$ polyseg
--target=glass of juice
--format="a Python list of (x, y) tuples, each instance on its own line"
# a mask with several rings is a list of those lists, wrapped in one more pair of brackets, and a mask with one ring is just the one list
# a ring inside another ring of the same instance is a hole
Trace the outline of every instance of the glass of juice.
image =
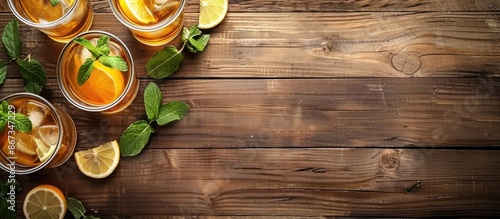
[(109, 56), (119, 56), (127, 63), (128, 71), (122, 71), (105, 66), (99, 61), (95, 59), (93, 63), (94, 67), (87, 81), (81, 85), (78, 82), (78, 71), (85, 61), (93, 56), (88, 49), (81, 45), (71, 41), (65, 45), (60, 54), (56, 71), (59, 85), (65, 98), (75, 106), (83, 110), (93, 112), (99, 112), (108, 114), (118, 112), (124, 109), (132, 103), (135, 98), (139, 88), (132, 56), (125, 44), (117, 37), (109, 33), (102, 31), (87, 31), (75, 37), (88, 40), (95, 46), (102, 35), (109, 37), (109, 45), (110, 51)]
[(70, 41), (73, 37), (82, 32), (89, 30), (93, 20), (93, 15), (92, 8), (87, 0), (61, 0), (54, 6), (51, 5), (51, 0), (7, 0), (9, 6), (16, 17), (24, 23), (38, 29), (47, 35), (55, 41), (64, 43)]
[(169, 42), (179, 34), (182, 28), (184, 21), (184, 10), (185, 0), (110, 0), (111, 9), (119, 21), (129, 28), (135, 38), (142, 43), (147, 45), (156, 46), (163, 45)]
[(18, 174), (27, 174), (35, 172), (45, 167), (51, 168), (56, 167), (66, 162), (73, 152), (76, 144), (77, 135), (75, 125), (69, 115), (65, 112), (55, 107), (45, 99), (38, 95), (30, 93), (18, 93), (7, 96), (0, 101), (6, 101), (9, 105), (7, 114), (10, 121), (15, 115), (15, 113), (20, 113), (28, 117), (32, 124), (32, 128), (31, 132), (24, 132), (18, 131), (15, 127), (15, 123), (9, 123), (0, 134), (1, 153), (0, 160), (0, 167), (7, 172)]

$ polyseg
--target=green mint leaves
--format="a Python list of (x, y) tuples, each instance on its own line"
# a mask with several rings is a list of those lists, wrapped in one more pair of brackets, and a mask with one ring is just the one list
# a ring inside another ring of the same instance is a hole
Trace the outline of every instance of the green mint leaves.
[(51, 6), (54, 7), (58, 4), (60, 0), (50, 0)]
[(97, 217), (95, 217), (91, 215), (85, 215), (86, 211), (86, 210), (83, 205), (78, 199), (74, 198), (67, 198), (66, 200), (67, 204), (67, 208), (71, 213), (74, 217), (76, 219), (82, 219), (80, 218), (89, 219), (100, 219)]
[(5, 182), (0, 180), (0, 218), (5, 219), (15, 219), (16, 217), (15, 205), (10, 204), (9, 193), (13, 192), (17, 194), (18, 193), (22, 190), (21, 187), (20, 183), (16, 180), (12, 178), (8, 178)]
[(180, 51), (172, 46), (168, 46), (161, 50), (157, 52), (150, 58), (146, 64), (146, 71), (147, 75), (153, 78), (160, 79), (166, 78), (171, 75), (177, 71), (181, 62), (184, 58), (182, 51), (186, 46), (190, 52), (195, 53), (203, 51), (207, 44), (210, 38), (210, 34), (203, 34), (199, 28), (195, 25), (188, 28), (186, 27), (183, 28), (182, 35), (181, 39), (183, 43), (183, 45)]
[[(121, 157), (134, 156), (140, 153), (149, 141), (150, 137), (155, 131), (152, 125), (155, 121), (160, 126), (182, 119), (187, 114), (189, 107), (185, 102), (175, 101), (162, 104), (162, 94), (160, 89), (155, 83), (151, 82), (145, 89), (144, 94), (145, 109), (148, 120), (140, 120), (133, 123), (123, 132), (119, 142), (120, 147)], [(184, 26), (181, 39), (183, 43), (182, 49), (178, 50), (172, 46), (168, 46), (157, 52), (150, 58), (146, 64), (146, 69), (147, 75), (153, 78), (160, 79), (166, 78), (177, 71), (184, 57), (182, 52), (186, 46), (191, 53), (196, 53), (204, 50), (210, 38), (210, 34), (203, 34), (201, 30), (196, 25), (188, 28)]]
[(28, 117), (24, 115), (19, 113), (15, 113), (13, 106), (9, 105), (6, 101), (2, 101), (0, 104), (0, 132), (2, 132), (7, 126), (9, 129), (9, 131), (13, 131), (14, 129), (23, 132), (31, 132), (32, 128), (32, 124)]
[[(22, 54), (22, 42), (20, 37), (19, 28), (19, 23), (15, 20), (11, 20), (5, 27), (2, 36), (2, 41), (8, 55), (11, 61), (9, 62), (14, 61), (18, 64), (20, 72), (24, 80), (24, 85), (25, 91), (33, 93), (38, 94), (42, 91), (43, 86), (47, 85), (47, 79), (45, 70), (41, 64), (29, 55), (25, 58), (21, 58)], [(7, 73), (7, 68), (6, 64), (2, 61), (0, 61), (0, 84), (4, 83)]]
[(109, 36), (102, 35), (98, 40), (95, 46), (89, 40), (81, 38), (77, 38), (73, 39), (74, 42), (85, 47), (92, 55), (92, 58), (87, 58), (85, 62), (80, 66), (77, 77), (77, 81), (79, 85), (83, 85), (87, 81), (91, 74), (94, 67), (94, 61), (98, 61), (105, 66), (111, 68), (116, 69), (120, 71), (127, 71), (128, 69), (127, 64), (123, 58), (119, 56), (109, 56), (110, 52), (109, 41)]
[(179, 101), (173, 101), (162, 105), (163, 96), (159, 87), (154, 82), (150, 82), (144, 91), (144, 98), (145, 108), (147, 116), (147, 120), (140, 120), (133, 123), (124, 131), (119, 141), (121, 156), (125, 157), (130, 156), (134, 156), (140, 153), (149, 141), (151, 134), (155, 132), (152, 124), (155, 120), (158, 125), (162, 126), (174, 121), (180, 120), (188, 113), (189, 107), (187, 104)]

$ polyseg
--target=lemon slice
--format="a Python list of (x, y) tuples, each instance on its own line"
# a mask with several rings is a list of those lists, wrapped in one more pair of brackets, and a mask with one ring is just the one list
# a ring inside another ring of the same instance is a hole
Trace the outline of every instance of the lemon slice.
[(24, 215), (27, 219), (42, 218), (60, 219), (64, 218), (67, 209), (67, 205), (65, 197), (61, 191), (56, 187), (49, 185), (44, 184), (36, 187), (29, 191), (25, 198), (23, 205), (23, 209)]
[(36, 151), (38, 155), (40, 162), (44, 162), (46, 160), (55, 152), (56, 146), (57, 145), (48, 146), (44, 144), (41, 140), (35, 137), (32, 138), (35, 140), (37, 146)]
[(139, 24), (148, 24), (155, 23), (158, 21), (157, 19), (152, 12), (148, 7), (146, 4), (145, 0), (120, 0), (119, 3), (121, 8), (126, 16), (132, 21)]
[(81, 172), (87, 176), (94, 178), (104, 178), (110, 175), (116, 168), (119, 162), (120, 158), (120, 153), (119, 146), (116, 140), (114, 141), (108, 142), (94, 148), (80, 151), (75, 153), (75, 157), (77, 165)]
[(225, 16), (226, 16), (228, 8), (228, 0), (200, 0), (200, 9), (199, 24), (199, 28), (206, 29), (212, 28), (221, 23)]

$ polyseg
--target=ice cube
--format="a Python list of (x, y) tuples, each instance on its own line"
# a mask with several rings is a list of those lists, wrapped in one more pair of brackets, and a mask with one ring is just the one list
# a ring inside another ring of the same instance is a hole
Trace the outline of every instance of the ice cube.
[(108, 55), (113, 56), (121, 56), (121, 48), (117, 43), (110, 41), (109, 40), (110, 54)]
[(15, 146), (17, 148), (15, 148), (18, 153), (23, 153), (27, 155), (37, 155), (36, 150), (36, 145), (31, 135), (23, 132), (17, 132), (17, 134), (15, 137), (16, 141)]
[(41, 126), (38, 130), (38, 134), (39, 138), (45, 145), (49, 146), (53, 146), (57, 144), (59, 135), (59, 130), (57, 126), (53, 125), (44, 125), (46, 126)]
[(63, 15), (67, 13), (71, 7), (72, 5), (75, 1), (73, 0), (60, 0), (59, 2), (61, 5), (62, 9), (62, 13)]
[(31, 101), (29, 101), (22, 105), (18, 108), (17, 112), (27, 116), (30, 120), (32, 123), (32, 128), (34, 129), (40, 126), (45, 120), (47, 116), (50, 112), (48, 108), (41, 104), (37, 102)]
[(149, 8), (154, 14), (157, 18), (162, 19), (166, 18), (168, 14), (169, 14), (179, 6), (179, 0), (150, 0), (146, 2), (150, 3), (148, 4), (147, 4)]
[[(82, 46), (79, 47), (80, 51), (80, 56), (73, 56), (76, 58), (80, 58), (80, 62), (83, 64), (88, 58), (92, 58), (92, 55), (89, 50)], [(98, 38), (95, 38), (90, 40), (89, 41), (95, 46), (97, 43)]]

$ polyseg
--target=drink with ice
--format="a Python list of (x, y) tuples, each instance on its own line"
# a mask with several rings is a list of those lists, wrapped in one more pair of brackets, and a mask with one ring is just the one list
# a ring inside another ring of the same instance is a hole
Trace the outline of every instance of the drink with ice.
[(91, 6), (88, 4), (87, 0), (61, 0), (53, 7), (50, 0), (8, 0), (8, 3), (15, 16), (24, 23), (37, 28), (41, 31), (45, 33), (51, 38), (59, 42), (67, 42), (80, 33), (88, 30), (92, 24), (93, 18), (93, 14)]
[(120, 22), (127, 26), (137, 40), (145, 44), (154, 46), (166, 44), (178, 35), (182, 28), (184, 21), (184, 15), (183, 11), (185, 3), (185, 0), (110, 0), (112, 10)]
[(28, 117), (32, 124), (32, 128), (31, 132), (12, 131), (6, 127), (0, 135), (1, 149), (0, 166), (5, 170), (10, 169), (6, 166), (11, 161), (15, 161), (16, 165), (16, 173), (21, 174), (25, 174), (33, 172), (45, 167), (55, 167), (60, 165), (66, 161), (71, 156), (76, 144), (76, 129), (74, 123), (67, 113), (56, 108), (47, 101), (38, 95), (27, 93), (19, 93), (4, 98), (16, 113), (20, 113)]
[(88, 40), (95, 46), (99, 38), (103, 35), (110, 36), (109, 44), (110, 52), (109, 56), (119, 56), (127, 63), (128, 71), (121, 71), (107, 67), (98, 61), (94, 61), (94, 66), (89, 78), (83, 85), (78, 84), (78, 71), (85, 61), (93, 56), (88, 49), (83, 46), (72, 41), (65, 46), (60, 54), (57, 69), (58, 82), (64, 96), (74, 105), (83, 110), (90, 111), (108, 113), (114, 113), (122, 110), (132, 103), (137, 93), (139, 87), (131, 54), (124, 43), (115, 36), (106, 32), (100, 31), (91, 31), (80, 34), (78, 37)]

